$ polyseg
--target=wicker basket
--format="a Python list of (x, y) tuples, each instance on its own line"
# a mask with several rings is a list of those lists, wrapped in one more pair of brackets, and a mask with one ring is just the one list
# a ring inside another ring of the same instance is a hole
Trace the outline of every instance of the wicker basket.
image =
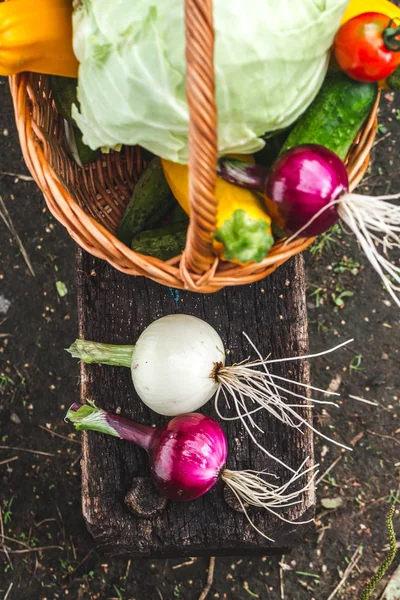
[[(21, 147), (27, 166), (43, 193), (50, 211), (67, 229), (75, 241), (88, 252), (107, 261), (117, 269), (127, 274), (148, 277), (164, 285), (206, 293), (214, 292), (225, 286), (247, 284), (266, 277), (284, 262), (310, 245), (314, 239), (297, 239), (287, 244), (283, 240), (276, 243), (264, 261), (243, 266), (220, 261), (212, 252), (212, 235), (216, 228), (217, 202), (214, 194), (217, 156), (214, 90), (212, 0), (186, 0), (187, 80), (187, 95), (190, 113), (189, 142), (190, 196), (191, 216), (184, 254), (166, 262), (133, 252), (115, 237), (116, 229), (132, 193), (135, 184), (146, 165), (139, 147), (126, 147), (119, 153), (114, 152), (81, 169), (68, 156), (62, 118), (58, 114), (52, 99), (48, 76), (24, 73), (10, 78), (10, 83)], [(369, 119), (360, 132), (346, 160), (352, 190), (358, 185), (368, 167), (370, 151), (376, 134), (378, 99)]]

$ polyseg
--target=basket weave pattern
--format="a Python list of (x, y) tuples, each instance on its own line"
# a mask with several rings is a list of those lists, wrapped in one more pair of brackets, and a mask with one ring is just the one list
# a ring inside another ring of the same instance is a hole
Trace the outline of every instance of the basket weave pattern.
[[(185, 7), (187, 49), (187, 96), (190, 114), (189, 137), (189, 193), (191, 212), (185, 251), (182, 255), (166, 262), (134, 252), (115, 237), (117, 227), (137, 181), (146, 165), (139, 147), (124, 147), (121, 152), (114, 152), (100, 157), (94, 162), (80, 169), (68, 154), (63, 120), (56, 110), (47, 76), (25, 73), (9, 78), (21, 147), (28, 168), (43, 193), (49, 209), (55, 218), (65, 226), (74, 240), (89, 253), (107, 261), (117, 269), (127, 274), (148, 277), (164, 285), (206, 293), (214, 292), (226, 286), (247, 284), (264, 278), (291, 257), (305, 249), (313, 242), (313, 238), (298, 238), (286, 244), (283, 240), (276, 243), (263, 261), (242, 266), (221, 261), (213, 254), (212, 241), (216, 227), (217, 203), (214, 192), (216, 177), (217, 151), (216, 127), (217, 121), (214, 89), (212, 0), (186, 0)], [(379, 97), (372, 112), (353, 145), (346, 160), (351, 190), (355, 188), (361, 180), (369, 164), (369, 156), (376, 134)]]

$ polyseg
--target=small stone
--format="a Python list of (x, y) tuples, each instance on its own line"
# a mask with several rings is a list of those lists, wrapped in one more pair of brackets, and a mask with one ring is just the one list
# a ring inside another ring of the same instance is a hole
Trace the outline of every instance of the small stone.
[(321, 455), (322, 458), (324, 458), (329, 451), (329, 448), (328, 447), (324, 445), (322, 448)]
[(6, 315), (8, 311), (10, 306), (11, 306), (11, 302), (2, 295), (0, 295), (0, 314)]
[(325, 396), (329, 396), (330, 394), (328, 393), (336, 393), (338, 390), (341, 384), (342, 380), (342, 378), (340, 374), (336, 374), (331, 381), (327, 389), (328, 394), (324, 394)]
[(21, 420), (18, 415), (14, 412), (10, 415), (10, 419), (13, 423), (18, 425), (21, 424)]

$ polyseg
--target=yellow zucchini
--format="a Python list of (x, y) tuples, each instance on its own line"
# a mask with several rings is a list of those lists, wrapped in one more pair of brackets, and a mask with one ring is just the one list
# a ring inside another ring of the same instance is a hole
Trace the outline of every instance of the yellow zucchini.
[(78, 70), (78, 62), (74, 54), (72, 46), (72, 0), (9, 0), (0, 4), (0, 74), (7, 76), (26, 71), (77, 78)]
[[(264, 259), (273, 243), (270, 218), (266, 212), (261, 199), (255, 194), (250, 191), (231, 184), (218, 177), (215, 192), (218, 203), (217, 224), (217, 230), (214, 236), (214, 251), (225, 260), (242, 264), (250, 262), (259, 262)], [(165, 176), (173, 194), (185, 212), (189, 215), (190, 211), (188, 192), (188, 166), (162, 159), (162, 164)], [(254, 162), (253, 157), (245, 157), (250, 162)]]

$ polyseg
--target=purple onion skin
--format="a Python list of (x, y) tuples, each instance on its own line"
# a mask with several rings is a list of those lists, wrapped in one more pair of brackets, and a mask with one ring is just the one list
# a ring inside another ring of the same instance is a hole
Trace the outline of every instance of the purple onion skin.
[[(292, 235), (309, 222), (312, 217), (328, 204), (348, 192), (349, 182), (345, 166), (341, 160), (336, 154), (322, 146), (313, 144), (307, 144), (291, 148), (279, 157), (273, 166), (266, 180), (265, 195), (266, 206), (271, 216), (278, 227), (287, 234)], [(327, 209), (300, 234), (305, 237), (317, 236), (335, 224), (339, 218), (336, 205)]]
[(193, 500), (201, 496), (211, 489), (217, 481), (218, 477), (226, 462), (228, 448), (226, 438), (218, 423), (209, 417), (198, 413), (192, 413), (174, 418), (168, 424), (158, 431), (153, 438), (149, 448), (150, 467), (153, 480), (160, 492), (172, 500), (179, 502)]

